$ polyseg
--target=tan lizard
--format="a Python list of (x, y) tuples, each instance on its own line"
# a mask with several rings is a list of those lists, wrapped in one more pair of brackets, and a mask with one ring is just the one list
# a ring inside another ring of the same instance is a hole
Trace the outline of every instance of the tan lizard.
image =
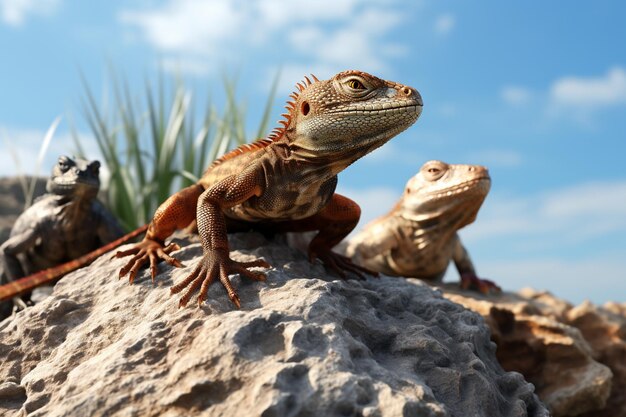
[(186, 305), (193, 294), (199, 290), (198, 304), (205, 301), (209, 285), (216, 280), (221, 281), (233, 303), (239, 308), (241, 302), (227, 275), (236, 273), (254, 280), (264, 280), (266, 275), (247, 269), (253, 267), (270, 267), (265, 261), (237, 262), (230, 259), (227, 232), (260, 229), (282, 232), (319, 231), (308, 246), (310, 260), (318, 258), (328, 267), (343, 277), (350, 272), (362, 277), (362, 272), (371, 272), (354, 264), (348, 259), (330, 250), (357, 225), (361, 210), (356, 203), (334, 192), (337, 182), (337, 174), (361, 157), (374, 150), (413, 124), (422, 111), (422, 99), (416, 89), (357, 71), (347, 71), (335, 75), (332, 79), (321, 81), (313, 76), (298, 84), (298, 90), (287, 104), (282, 125), (266, 138), (231, 151), (213, 163), (197, 183), (174, 194), (158, 208), (150, 224), (145, 239), (131, 249), (117, 253), (118, 257), (133, 256), (120, 271), (120, 277), (128, 274), (131, 284), (142, 265), (149, 264), (153, 281), (157, 273), (157, 262), (162, 259), (175, 266), (183, 265), (169, 254), (178, 248), (173, 244), (166, 245), (165, 240), (177, 229), (185, 228), (196, 219), (204, 256), (186, 279), (171, 288), (172, 294), (186, 290), (179, 303), (180, 307)]
[(346, 252), (356, 263), (373, 270), (392, 276), (414, 277), (432, 281), (440, 281), (452, 259), (460, 275), (462, 288), (476, 289), (481, 292), (500, 291), (500, 287), (491, 281), (478, 278), (472, 262), (457, 233), (459, 229), (473, 222), (490, 188), (490, 177), (486, 168), (478, 165), (453, 165), (438, 161), (429, 161), (422, 166), (419, 172), (407, 182), (403, 196), (388, 214), (373, 221), (349, 241)]

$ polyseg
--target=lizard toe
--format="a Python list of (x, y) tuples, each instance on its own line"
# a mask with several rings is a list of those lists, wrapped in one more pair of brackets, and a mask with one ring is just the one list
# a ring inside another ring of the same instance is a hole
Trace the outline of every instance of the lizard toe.
[(111, 258), (111, 259), (120, 258), (128, 256), (137, 254), (140, 250), (139, 248), (135, 247), (130, 249), (122, 251), (117, 251)]
[(501, 288), (493, 281), (486, 279), (482, 279), (473, 274), (466, 273), (461, 275), (461, 280), (460, 285), (462, 289), (467, 290), (473, 290), (481, 293), (486, 295), (493, 294), (497, 294), (501, 292)]

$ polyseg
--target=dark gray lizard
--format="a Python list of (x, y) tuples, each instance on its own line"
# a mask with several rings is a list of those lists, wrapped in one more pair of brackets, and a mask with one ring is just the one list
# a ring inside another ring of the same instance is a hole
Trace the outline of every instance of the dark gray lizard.
[(96, 198), (100, 185), (99, 174), (100, 162), (60, 156), (47, 183), (47, 194), (42, 196), (19, 216), (13, 227), (9, 238), (0, 248), (0, 262), (3, 266), (6, 279), (11, 281), (77, 258), (120, 237), (124, 232), (117, 221)]
[(459, 229), (473, 222), (490, 188), (490, 177), (486, 168), (478, 165), (453, 165), (438, 161), (429, 161), (422, 166), (418, 174), (409, 180), (403, 196), (389, 213), (371, 222), (349, 242), (346, 252), (356, 263), (375, 271), (394, 276), (414, 277), (437, 282), (441, 280), (452, 259), (460, 275), (462, 287), (474, 289), (484, 293), (501, 290), (495, 283), (477, 277), (473, 264), (457, 233)]

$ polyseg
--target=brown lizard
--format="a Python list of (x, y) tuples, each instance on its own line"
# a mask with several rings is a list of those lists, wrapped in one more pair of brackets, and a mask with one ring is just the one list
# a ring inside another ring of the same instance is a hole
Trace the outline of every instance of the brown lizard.
[(361, 277), (367, 269), (356, 266), (347, 258), (330, 250), (356, 226), (360, 217), (360, 208), (355, 202), (334, 192), (337, 182), (337, 174), (357, 160), (380, 146), (413, 124), (422, 112), (422, 98), (416, 89), (357, 71), (347, 71), (335, 75), (332, 79), (321, 81), (314, 77), (297, 84), (298, 91), (292, 94), (280, 128), (274, 130), (267, 138), (239, 147), (216, 160), (205, 172), (197, 183), (174, 194), (157, 209), (143, 241), (132, 248), (118, 253), (118, 257), (133, 256), (120, 271), (120, 277), (128, 274), (131, 284), (142, 265), (149, 264), (153, 282), (157, 273), (157, 264), (160, 259), (179, 267), (183, 265), (169, 254), (179, 247), (174, 244), (165, 245), (165, 241), (175, 230), (185, 228), (196, 219), (203, 250), (203, 258), (186, 278), (171, 288), (172, 294), (186, 290), (178, 305), (184, 307), (199, 288), (198, 305), (205, 301), (210, 283), (218, 279), (225, 288), (232, 302), (240, 308), (240, 300), (227, 275), (236, 273), (254, 280), (265, 280), (265, 274), (248, 270), (252, 267), (271, 267), (264, 261), (237, 262), (230, 259), (227, 232), (260, 229), (282, 232), (319, 231), (307, 248), (311, 261), (317, 258), (343, 278), (349, 271)]
[(501, 290), (493, 281), (478, 278), (472, 262), (457, 233), (459, 229), (473, 222), (490, 188), (490, 177), (486, 168), (478, 165), (455, 165), (437, 161), (429, 161), (423, 165), (417, 174), (407, 182), (403, 196), (388, 214), (373, 221), (349, 241), (346, 252), (357, 264), (391, 276), (414, 277), (437, 282), (441, 281), (450, 261), (454, 262), (460, 275), (462, 288), (474, 289), (484, 293)]

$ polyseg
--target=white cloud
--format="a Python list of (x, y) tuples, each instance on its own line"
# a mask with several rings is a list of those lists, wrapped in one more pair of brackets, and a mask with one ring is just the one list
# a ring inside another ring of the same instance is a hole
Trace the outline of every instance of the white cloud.
[(523, 87), (515, 86), (505, 86), (501, 91), (501, 96), (503, 100), (509, 104), (514, 105), (522, 105), (528, 103), (531, 97), (531, 91)]
[(390, 68), (388, 59), (405, 51), (404, 45), (391, 42), (385, 36), (405, 18), (403, 14), (383, 6), (393, 0), (381, 4), (368, 1), (350, 0), (338, 2), (331, 0), (278, 2), (271, 0), (261, 0), (245, 2), (237, 0), (226, 0), (221, 2), (198, 0), (167, 0), (164, 4), (150, 9), (123, 10), (119, 15), (119, 20), (125, 25), (138, 31), (139, 36), (165, 54), (167, 59), (175, 57), (181, 71), (189, 68), (195, 73), (202, 69), (196, 62), (203, 60), (210, 66), (221, 66), (260, 50), (276, 55), (264, 57), (269, 61), (279, 59), (285, 68), (305, 62), (311, 67), (332, 68), (332, 73), (351, 67), (374, 71)]
[(233, 1), (211, 2), (196, 0), (184, 0), (176, 2), (171, 1), (158, 9), (142, 11), (122, 11), (119, 19), (124, 23), (134, 25), (140, 28), (148, 42), (167, 52), (200, 52), (218, 47), (220, 39), (226, 38), (233, 33), (243, 32), (246, 6), (239, 8)]
[(565, 106), (572, 106), (588, 108), (608, 106), (626, 103), (626, 71), (620, 67), (615, 67), (607, 71), (604, 76), (583, 78), (584, 77), (566, 77), (556, 80), (552, 85), (549, 92), (550, 98), (554, 104)]
[(505, 86), (500, 92), (501, 99), (513, 106), (521, 106), (530, 103), (537, 104), (548, 118), (563, 119), (569, 119), (586, 128), (591, 128), (595, 126), (594, 117), (600, 109), (605, 109), (626, 104), (626, 70), (622, 67), (618, 66), (608, 69), (604, 75), (588, 77), (572, 76), (561, 77), (555, 80), (543, 91), (534, 91), (522, 86)]
[(29, 15), (48, 15), (54, 12), (58, 7), (60, 3), (60, 0), (0, 0), (0, 17), (3, 22), (13, 27), (21, 26)]
[[(514, 198), (489, 195), (475, 223), (462, 230), (460, 234), (470, 253), (478, 254), (474, 259), (480, 276), (495, 280), (505, 288), (513, 290), (526, 286), (546, 289), (559, 296), (574, 302), (581, 302), (585, 297), (597, 303), (611, 300), (626, 301), (626, 282), (619, 244), (615, 248), (601, 242), (615, 242), (615, 236), (623, 236), (626, 231), (626, 180), (611, 181), (579, 184), (521, 198)], [(449, 279), (458, 279), (453, 270)]]
[(434, 25), (434, 29), (436, 33), (442, 35), (446, 35), (450, 33), (454, 28), (456, 24), (456, 18), (450, 14), (446, 14), (439, 16), (436, 20)]
[(491, 195), (487, 199), (479, 214), (477, 221), (462, 232), (472, 241), (508, 237), (514, 240), (518, 246), (531, 250), (537, 250), (556, 245), (561, 246), (574, 245), (609, 234), (626, 232), (626, 180), (616, 180), (603, 182), (585, 183), (522, 198), (505, 198)]

